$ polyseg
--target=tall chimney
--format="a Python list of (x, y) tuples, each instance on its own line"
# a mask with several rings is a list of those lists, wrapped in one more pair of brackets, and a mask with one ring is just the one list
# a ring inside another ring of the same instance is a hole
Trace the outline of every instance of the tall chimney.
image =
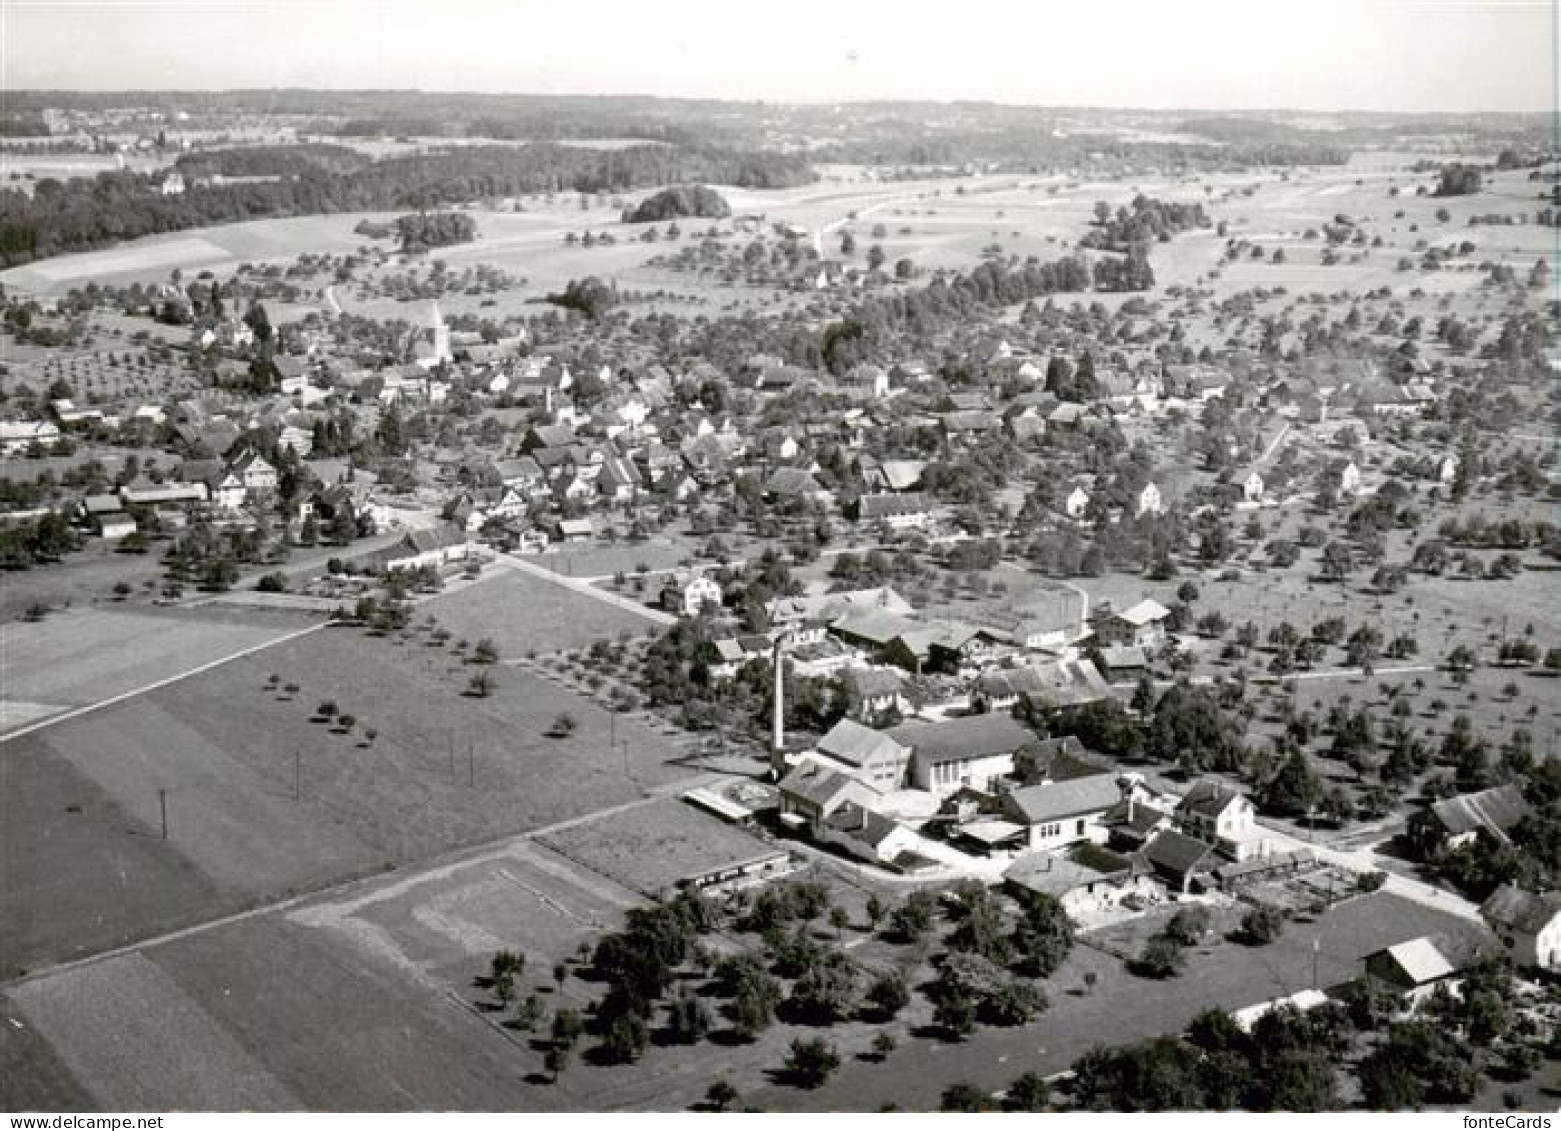
[(784, 670), (781, 640), (777, 637), (772, 648), (772, 663), (774, 674), (772, 741), (772, 752), (778, 759), (784, 755)]

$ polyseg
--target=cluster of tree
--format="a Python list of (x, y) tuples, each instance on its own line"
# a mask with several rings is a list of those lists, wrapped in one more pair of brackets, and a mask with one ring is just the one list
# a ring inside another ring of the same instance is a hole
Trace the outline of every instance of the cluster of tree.
[(79, 546), (79, 539), (72, 525), (62, 512), (51, 510), (40, 516), (7, 523), (0, 527), (0, 570), (21, 570), (37, 564), (55, 562)]
[(469, 214), (457, 211), (435, 211), (402, 216), (395, 221), (394, 228), (404, 253), (418, 253), (434, 248), (471, 242), (477, 237), (476, 223)]
[(623, 221), (629, 223), (660, 222), (685, 218), (725, 218), (731, 215), (730, 206), (718, 192), (704, 185), (681, 185), (662, 190), (648, 197), (636, 208), (624, 210)]
[(1096, 290), (1106, 292), (1125, 292), (1151, 290), (1155, 284), (1155, 277), (1144, 246), (1135, 246), (1124, 256), (1102, 256), (1093, 263), (1093, 279)]
[[(654, 1006), (671, 988), (678, 968), (694, 957), (698, 937), (716, 924), (713, 909), (697, 894), (683, 893), (666, 903), (627, 911), (625, 928), (602, 938), (592, 952), (591, 966), (594, 975), (607, 984), (606, 993), (596, 1006), (591, 1026), (599, 1037), (601, 1056), (612, 1063), (636, 1060), (648, 1046)], [(708, 1029), (709, 1017), (697, 1000), (680, 995), (670, 1003), (672, 1028), (685, 1034)]]
[(1479, 192), (1482, 186), (1482, 174), (1479, 167), (1457, 163), (1445, 165), (1440, 171), (1439, 180), (1432, 194), (1438, 197), (1468, 195)]
[(1139, 194), (1132, 201), (1130, 207), (1119, 207), (1113, 215), (1109, 205), (1102, 201), (1095, 205), (1095, 226), (1078, 241), (1080, 247), (1096, 250), (1130, 253), (1154, 242), (1168, 242), (1176, 234), (1193, 229), (1211, 227), (1212, 223), (1200, 202), (1187, 204), (1162, 201)]
[(1210, 1010), (1195, 1018), (1181, 1037), (1163, 1037), (1111, 1049), (1095, 1048), (1075, 1063), (1074, 1101), (1085, 1110), (1112, 1111), (1237, 1110), (1318, 1112), (1338, 1109), (1339, 1099), (1336, 1067), (1350, 1046), (1351, 1024), (1342, 1006), (1325, 1005), (1304, 1013), (1290, 1006), (1280, 1006), (1261, 1016), (1246, 1033), (1223, 1010)]
[(616, 285), (609, 285), (596, 276), (589, 276), (583, 279), (571, 280), (562, 292), (548, 296), (548, 301), (563, 308), (577, 311), (593, 321), (600, 320), (606, 312), (619, 301)]

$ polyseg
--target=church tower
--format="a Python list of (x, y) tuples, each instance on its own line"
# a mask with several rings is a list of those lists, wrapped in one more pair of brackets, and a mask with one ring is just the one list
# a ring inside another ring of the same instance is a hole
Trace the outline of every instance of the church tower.
[(442, 316), (438, 302), (434, 301), (432, 305), (430, 329), (434, 364), (449, 361), (452, 356), (450, 342), (450, 331)]

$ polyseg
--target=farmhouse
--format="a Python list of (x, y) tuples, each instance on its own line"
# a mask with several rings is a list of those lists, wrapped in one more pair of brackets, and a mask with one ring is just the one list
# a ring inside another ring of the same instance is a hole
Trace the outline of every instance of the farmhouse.
[(1212, 846), (1202, 840), (1188, 836), (1174, 829), (1168, 829), (1159, 833), (1147, 842), (1142, 850), (1144, 860), (1172, 891), (1185, 894), (1209, 885), (1212, 871), (1217, 862)]
[(836, 808), (817, 828), (817, 839), (823, 843), (836, 845), (852, 855), (871, 863), (891, 864), (915, 855), (922, 840), (915, 832), (891, 818), (863, 805), (848, 801)]
[(1509, 830), (1531, 811), (1517, 784), (1509, 784), (1477, 792), (1444, 799), (1411, 816), (1408, 825), (1409, 840), (1427, 857), (1471, 843), (1481, 831), (1501, 843), (1507, 843)]
[(1482, 905), (1481, 914), (1501, 941), (1516, 965), (1561, 974), (1561, 892), (1531, 892), (1510, 884), (1503, 884)]
[(921, 493), (909, 492), (905, 493), (882, 493), (859, 496), (852, 509), (854, 518), (860, 522), (882, 522), (893, 530), (918, 529), (926, 526), (930, 518), (928, 501)]

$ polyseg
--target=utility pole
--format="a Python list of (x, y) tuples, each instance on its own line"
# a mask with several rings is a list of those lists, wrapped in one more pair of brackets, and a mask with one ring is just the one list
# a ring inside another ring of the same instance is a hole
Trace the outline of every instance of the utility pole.
[(1314, 990), (1319, 988), (1319, 975), (1318, 971), (1320, 950), (1320, 939), (1315, 936), (1313, 941), (1312, 974), (1312, 987)]
[(167, 807), (166, 801), (168, 792), (166, 788), (159, 788), (158, 792), (161, 816), (161, 837), (164, 841), (168, 839), (168, 830)]
[(295, 749), (295, 784), (294, 795), (295, 804), (299, 803), (301, 798), (301, 751)]
[(474, 766), (474, 745), (469, 742), (468, 751), (468, 784), (470, 788), (474, 788), (475, 781)]

